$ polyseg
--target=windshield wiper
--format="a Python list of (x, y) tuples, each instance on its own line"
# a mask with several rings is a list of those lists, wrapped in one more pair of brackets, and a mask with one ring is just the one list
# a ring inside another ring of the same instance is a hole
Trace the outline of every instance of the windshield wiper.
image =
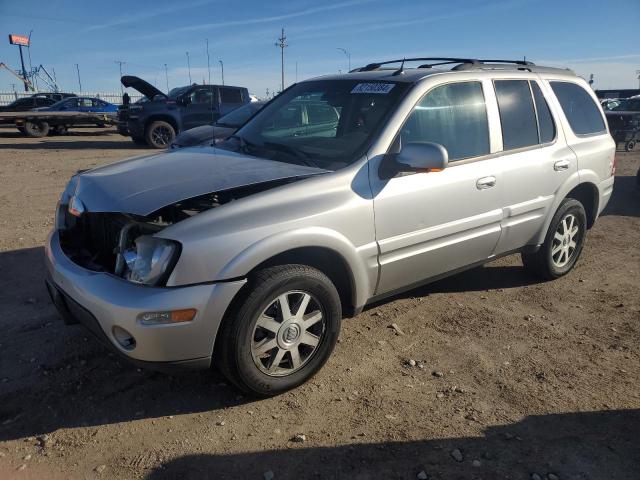
[(284, 144), (269, 142), (264, 142), (263, 145), (267, 148), (289, 154), (290, 155), (304, 162), (308, 166), (319, 168), (319, 165), (311, 159), (309, 155), (301, 150), (295, 148), (288, 145)]

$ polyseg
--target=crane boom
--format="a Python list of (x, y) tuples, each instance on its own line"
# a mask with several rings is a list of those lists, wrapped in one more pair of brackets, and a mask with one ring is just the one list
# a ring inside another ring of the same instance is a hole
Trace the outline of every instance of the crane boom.
[(31, 91), (35, 91), (34, 87), (33, 86), (29, 80), (24, 78), (19, 74), (13, 70), (4, 63), (0, 61), (0, 68), (4, 68), (12, 74), (27, 86)]

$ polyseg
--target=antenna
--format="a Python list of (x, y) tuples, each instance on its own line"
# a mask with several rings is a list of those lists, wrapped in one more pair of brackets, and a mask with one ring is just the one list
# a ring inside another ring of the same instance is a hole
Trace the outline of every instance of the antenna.
[(281, 33), (281, 37), (277, 39), (279, 41), (274, 44), (281, 49), (281, 91), (284, 91), (285, 87), (284, 88), (285, 83), (284, 78), (284, 49), (289, 46), (286, 42), (287, 37), (286, 37), (284, 32), (284, 28), (282, 28)]
[(404, 73), (404, 68), (405, 58), (403, 58), (400, 68), (394, 72), (393, 73), (392, 75), (394, 76), (403, 75)]
[(208, 39), (209, 38), (205, 39), (206, 43), (207, 64), (208, 72), (208, 84), (211, 84), (211, 75), (210, 64), (209, 45)]

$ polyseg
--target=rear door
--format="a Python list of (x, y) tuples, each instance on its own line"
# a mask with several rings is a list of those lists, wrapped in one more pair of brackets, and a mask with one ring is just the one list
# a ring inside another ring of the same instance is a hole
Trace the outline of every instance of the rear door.
[(500, 224), (502, 217), (502, 179), (498, 159), (490, 157), (491, 147), (488, 112), (482, 81), (465, 81), (448, 83), (434, 87), (416, 104), (396, 136), (395, 145), (417, 142), (434, 142), (444, 146), (449, 154), (449, 166), (440, 172), (398, 174), (389, 180), (382, 177), (380, 169), (370, 169), (370, 181), (374, 196), (376, 235), (379, 247), (380, 278), (376, 294), (382, 294), (485, 260), (491, 256), (500, 236)]
[(529, 79), (498, 78), (492, 81), (498, 106), (502, 138), (502, 168), (504, 183), (504, 218), (501, 225), (502, 233), (496, 254), (513, 251), (527, 245), (537, 244), (540, 233), (555, 204), (559, 190), (577, 171), (576, 155), (566, 144), (563, 133), (558, 127), (557, 116), (551, 111), (549, 98), (552, 98), (547, 86), (533, 76)]
[(243, 89), (232, 87), (225, 87), (223, 86), (218, 88), (220, 99), (220, 116), (225, 115), (246, 103), (246, 99), (243, 98)]

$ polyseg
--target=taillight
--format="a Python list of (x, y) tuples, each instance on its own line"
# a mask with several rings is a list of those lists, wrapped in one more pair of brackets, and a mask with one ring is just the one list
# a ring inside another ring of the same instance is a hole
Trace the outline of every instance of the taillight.
[(611, 163), (611, 175), (609, 176), (613, 176), (615, 175), (616, 167), (617, 157), (614, 153), (613, 159)]

